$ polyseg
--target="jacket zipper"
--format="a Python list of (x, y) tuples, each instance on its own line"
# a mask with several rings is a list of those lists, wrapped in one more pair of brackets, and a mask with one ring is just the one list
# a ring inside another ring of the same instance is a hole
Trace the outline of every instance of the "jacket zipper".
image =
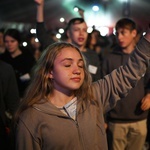
[(85, 150), (84, 142), (82, 136), (82, 134), (81, 134), (78, 122), (76, 120), (72, 120), (75, 122), (78, 132), (79, 138), (81, 145), (82, 149)]

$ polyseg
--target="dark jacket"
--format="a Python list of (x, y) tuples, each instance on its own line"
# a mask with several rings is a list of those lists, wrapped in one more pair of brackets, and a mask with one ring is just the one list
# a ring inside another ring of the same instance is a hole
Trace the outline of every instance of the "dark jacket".
[(15, 58), (11, 57), (10, 53), (7, 50), (6, 52), (0, 55), (0, 59), (4, 61), (12, 66), (15, 72), (16, 77), (17, 81), (17, 83), (19, 91), (20, 97), (22, 97), (30, 81), (32, 69), (36, 62), (33, 56), (28, 52), (23, 51), (22, 54), (21, 54), (16, 57)]
[[(116, 104), (115, 108), (110, 111), (107, 115), (107, 117), (108, 121), (115, 122), (123, 122), (121, 123), (128, 122), (133, 122), (143, 120), (147, 118), (148, 112), (149, 111), (142, 111), (140, 107), (141, 107), (141, 101), (144, 96), (145, 96), (146, 92), (147, 85), (149, 84), (150, 78), (150, 72), (147, 72), (149, 71), (148, 69), (146, 74), (146, 75), (140, 79), (135, 88), (132, 89), (128, 95), (128, 96), (122, 99)], [(129, 58), (131, 54), (129, 54), (123, 53), (120, 47), (116, 47), (105, 59), (103, 62), (103, 74), (105, 75), (110, 73), (115, 69), (125, 64)]]
[(5, 112), (8, 111), (13, 115), (17, 108), (19, 104), (20, 98), (19, 100), (19, 95), (18, 88), (14, 71), (12, 67), (8, 64), (0, 60), (0, 116), (2, 119), (4, 124), (6, 124), (6, 117)]

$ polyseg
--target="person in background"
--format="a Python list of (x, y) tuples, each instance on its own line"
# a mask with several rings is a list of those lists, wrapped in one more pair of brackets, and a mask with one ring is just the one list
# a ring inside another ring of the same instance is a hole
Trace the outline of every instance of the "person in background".
[(95, 51), (92, 50), (87, 47), (86, 46), (88, 36), (87, 29), (87, 25), (83, 18), (72, 18), (68, 23), (66, 31), (67, 33), (68, 38), (72, 41), (70, 42), (74, 44), (80, 49), (82, 53), (85, 57), (87, 62), (88, 69), (92, 76), (92, 81), (96, 81), (101, 78), (101, 66), (100, 61), (98, 55)]
[(12, 67), (8, 64), (0, 60), (0, 149), (3, 150), (14, 150), (14, 142), (13, 144), (14, 139), (12, 127), (12, 119), (15, 112), (19, 105), (19, 103), (20, 101), (18, 88), (14, 71)]
[(5, 29), (1, 28), (0, 31), (0, 54), (4, 53), (5, 51), (5, 46), (3, 38)]
[[(101, 78), (100, 62), (97, 53), (87, 48), (86, 45), (88, 35), (87, 30), (87, 25), (83, 18), (72, 18), (68, 23), (66, 29), (66, 33), (69, 41), (77, 46), (81, 51), (86, 58), (87, 59), (87, 63), (88, 69), (92, 76), (92, 80), (95, 81)], [(37, 4), (37, 36), (39, 40), (45, 48), (46, 47), (50, 44), (54, 42), (54, 40), (50, 38), (47, 34), (46, 30), (44, 26), (44, 17), (43, 13), (44, 7), (44, 0), (34, 0)]]
[(6, 62), (12, 66), (14, 68), (18, 85), (20, 97), (22, 97), (25, 91), (26, 87), (27, 87), (31, 77), (31, 70), (32, 68), (35, 64), (35, 60), (31, 53), (30, 53), (27, 51), (22, 51), (20, 46), (21, 44), (21, 37), (20, 32), (16, 29), (8, 29), (4, 34), (4, 41), (6, 49), (5, 53), (4, 53), (0, 55), (0, 59)]
[[(139, 80), (137, 84), (130, 92), (127, 97), (122, 98), (116, 105), (114, 108), (107, 113), (106, 121), (108, 122), (108, 126), (107, 130), (108, 136), (109, 149), (116, 150), (142, 150), (142, 149), (144, 145), (147, 132), (147, 117), (150, 106), (150, 95), (148, 86), (150, 77), (150, 73), (149, 68), (144, 76)], [(115, 28), (116, 28), (116, 35), (118, 43), (118, 47), (117, 45), (112, 52), (106, 57), (105, 58), (103, 62), (103, 74), (104, 76), (110, 73), (115, 69), (122, 65), (127, 64), (126, 63), (133, 52), (134, 51), (137, 40), (136, 35), (137, 37), (137, 30), (136, 25), (134, 21), (128, 18), (123, 18), (117, 21)]]
[[(109, 41), (108, 43), (107, 37), (105, 37), (101, 36), (100, 31), (96, 30), (93, 26), (93, 31), (90, 33), (88, 33), (88, 38), (86, 43), (86, 47), (96, 52), (99, 58), (100, 64), (100, 68), (102, 68), (102, 61), (104, 56), (103, 55), (103, 51), (105, 51), (106, 47), (110, 46), (109, 45)], [(102, 69), (100, 70), (101, 72), (101, 76), (102, 74)]]
[(33, 35), (29, 35), (28, 40), (29, 45), (28, 48), (35, 59), (37, 61), (39, 58), (41, 54), (42, 50), (42, 46), (37, 37), (35, 36), (37, 35), (31, 34)]
[(53, 149), (69, 150), (73, 149), (80, 150), (107, 150), (107, 145), (106, 134), (104, 126), (104, 114), (115, 106), (117, 102), (128, 94), (131, 89), (135, 86), (146, 71), (147, 67), (149, 67), (150, 53), (150, 29), (147, 33), (140, 41), (131, 57), (124, 66), (122, 66), (115, 70), (110, 74), (106, 76), (102, 79), (92, 83), (90, 72), (87, 69), (84, 57), (78, 47), (68, 42), (57, 42), (47, 47), (43, 52), (38, 62), (30, 85), (23, 100), (22, 100), (19, 108), (15, 115), (16, 125), (16, 150), (55, 150)]
[(90, 33), (89, 34), (87, 42), (87, 47), (88, 47), (93, 50), (96, 51), (97, 54), (101, 54), (101, 52), (105, 50), (109, 45), (108, 37), (106, 36), (102, 36), (100, 32), (101, 31), (99, 31), (93, 27), (93, 31)]

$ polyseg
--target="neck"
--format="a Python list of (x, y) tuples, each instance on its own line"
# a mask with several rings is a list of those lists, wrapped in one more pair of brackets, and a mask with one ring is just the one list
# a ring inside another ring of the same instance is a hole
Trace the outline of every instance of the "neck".
[(16, 49), (12, 54), (11, 52), (11, 57), (15, 58), (16, 57), (20, 55), (21, 53), (22, 55), (22, 51), (20, 49)]
[(83, 46), (79, 47), (79, 48), (81, 52), (86, 52), (87, 51), (85, 47), (86, 46)]
[(72, 94), (68, 94), (68, 95), (56, 90), (54, 90), (48, 97), (49, 101), (54, 105), (58, 107), (62, 107), (70, 101), (75, 97), (73, 93)]
[(130, 45), (130, 46), (123, 48), (122, 51), (127, 54), (133, 53), (131, 52), (134, 50), (135, 46), (134, 45)]

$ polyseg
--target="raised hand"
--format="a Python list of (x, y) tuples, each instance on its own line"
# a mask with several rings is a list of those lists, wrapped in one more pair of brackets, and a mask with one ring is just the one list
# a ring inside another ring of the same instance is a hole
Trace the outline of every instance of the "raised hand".
[(148, 94), (143, 98), (141, 104), (142, 102), (141, 107), (141, 109), (144, 111), (148, 110), (149, 108), (150, 110), (150, 94)]
[(44, 0), (33, 0), (39, 5), (40, 5), (44, 3)]

